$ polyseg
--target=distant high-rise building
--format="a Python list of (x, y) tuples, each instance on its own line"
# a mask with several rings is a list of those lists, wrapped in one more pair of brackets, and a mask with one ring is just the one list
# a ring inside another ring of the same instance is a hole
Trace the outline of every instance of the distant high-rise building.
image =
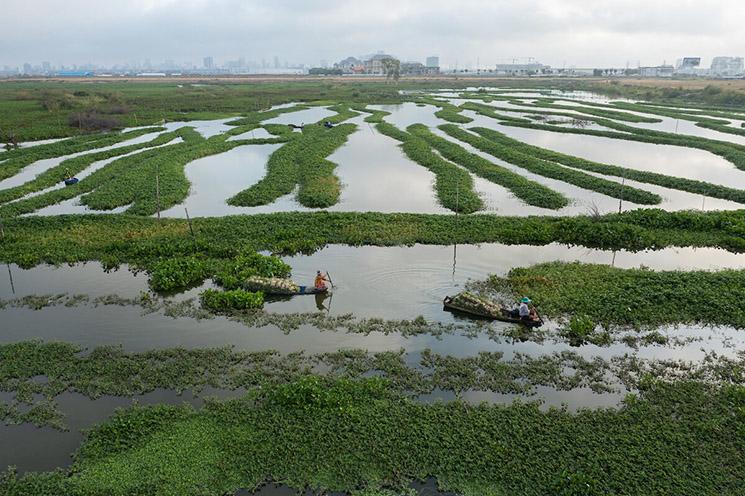
[(744, 72), (744, 61), (743, 57), (732, 57), (721, 56), (713, 58), (710, 72), (712, 76), (725, 78), (738, 77), (742, 77)]
[(681, 75), (696, 75), (699, 70), (701, 59), (700, 57), (685, 57), (677, 61), (675, 72)]
[(23, 74), (24, 74), (28, 75), (32, 73), (32, 67), (30, 63), (24, 63), (23, 66)]
[(208, 56), (203, 58), (203, 67), (207, 69), (213, 69), (214, 67), (214, 61), (212, 56)]
[(280, 64), (279, 57), (275, 55), (274, 58), (274, 67), (275, 69), (279, 69), (280, 68)]
[(51, 66), (50, 62), (46, 61), (42, 62), (42, 71), (47, 74), (51, 72)]
[(439, 57), (437, 56), (430, 56), (426, 58), (426, 67), (430, 68), (439, 67)]

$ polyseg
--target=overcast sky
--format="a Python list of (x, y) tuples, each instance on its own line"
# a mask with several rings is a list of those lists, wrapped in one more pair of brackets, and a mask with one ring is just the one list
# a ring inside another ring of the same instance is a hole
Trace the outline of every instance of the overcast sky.
[(3, 0), (0, 15), (0, 65), (20, 65), (26, 62), (118, 64), (149, 59), (154, 63), (168, 59), (200, 65), (203, 57), (211, 54), (219, 65), (229, 59), (272, 60), (276, 54), (281, 60), (316, 65), (322, 60), (333, 62), (350, 55), (361, 55), (383, 50), (405, 60), (422, 60), (429, 55), (439, 55), (443, 66), (475, 67), (478, 59), (482, 68), (517, 58), (531, 57), (554, 66), (592, 67), (596, 66), (655, 65), (684, 56), (702, 56), (706, 63), (715, 55), (745, 55), (745, 0), (303, 0)]

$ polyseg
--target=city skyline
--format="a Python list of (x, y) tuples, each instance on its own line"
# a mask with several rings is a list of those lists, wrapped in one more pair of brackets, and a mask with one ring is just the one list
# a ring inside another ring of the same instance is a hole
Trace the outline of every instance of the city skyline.
[(658, 65), (686, 55), (700, 56), (706, 61), (720, 55), (736, 56), (745, 53), (745, 32), (740, 20), (745, 12), (745, 6), (730, 0), (721, 0), (709, 3), (660, 1), (652, 5), (635, 0), (601, 1), (588, 6), (578, 0), (531, 0), (519, 3), (469, 0), (454, 5), (437, 0), (426, 4), (416, 0), (380, 1), (372, 5), (354, 1), (338, 5), (312, 0), (303, 2), (284, 0), (269, 5), (254, 1), (136, 0), (99, 9), (91, 0), (40, 0), (33, 3), (7, 0), (0, 26), (4, 34), (0, 65), (21, 67), (24, 63), (39, 64), (46, 60), (55, 65), (122, 65), (142, 60), (187, 62), (200, 66), (203, 58), (212, 55), (219, 64), (229, 60), (265, 58), (269, 66), (276, 67), (274, 56), (293, 65), (312, 66), (381, 48), (399, 55), (404, 60), (422, 61), (437, 52), (444, 67), (487, 67), (514, 59), (533, 57), (551, 66), (609, 67)]

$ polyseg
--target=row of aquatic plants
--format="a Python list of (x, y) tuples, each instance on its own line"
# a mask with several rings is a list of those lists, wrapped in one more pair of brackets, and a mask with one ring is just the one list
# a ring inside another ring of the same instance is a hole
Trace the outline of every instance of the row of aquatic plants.
[(20, 215), (33, 212), (41, 208), (80, 196), (82, 203), (93, 209), (108, 210), (129, 205), (128, 212), (142, 215), (152, 215), (159, 209), (164, 210), (183, 201), (187, 196), (190, 185), (184, 174), (184, 166), (188, 163), (202, 157), (227, 151), (238, 146), (271, 142), (285, 142), (285, 138), (235, 140), (227, 141), (227, 135), (218, 135), (206, 140), (192, 128), (181, 128), (170, 135), (182, 137), (184, 142), (164, 145), (159, 148), (148, 149), (118, 158), (82, 179), (76, 184), (60, 189), (56, 189), (0, 206), (0, 217)]
[(401, 148), (408, 158), (431, 171), (435, 176), (435, 189), (438, 199), (442, 206), (455, 212), (469, 214), (482, 209), (484, 205), (481, 199), (473, 189), (473, 179), (468, 172), (438, 155), (426, 141), (420, 137), (400, 130), (391, 124), (387, 123), (379, 123), (375, 126), (381, 133), (398, 140), (402, 141)]
[(241, 118), (229, 122), (226, 124), (233, 126), (241, 126), (253, 124), (258, 124), (266, 120), (275, 118), (285, 113), (289, 113), (308, 109), (309, 107), (300, 104), (298, 105), (284, 107), (267, 110), (257, 111), (251, 112)]
[(24, 196), (59, 184), (64, 178), (78, 174), (96, 162), (131, 153), (143, 149), (164, 145), (182, 135), (190, 132), (186, 127), (175, 131), (161, 134), (149, 141), (115, 148), (103, 151), (89, 153), (64, 160), (58, 165), (46, 170), (31, 180), (16, 187), (0, 190), (0, 203), (8, 202)]
[(441, 108), (433, 114), (437, 117), (450, 122), (463, 124), (472, 122), (474, 120), (467, 116), (462, 115), (461, 113), (463, 109), (446, 101), (428, 97), (422, 97), (416, 100), (417, 102), (435, 106)]
[(259, 292), (252, 292), (240, 289), (222, 291), (213, 289), (207, 289), (200, 294), (200, 298), (203, 306), (208, 309), (215, 312), (221, 312), (231, 310), (236, 310), (259, 309), (263, 307), (264, 299), (263, 293)]
[(416, 124), (408, 127), (407, 131), (413, 135), (423, 139), (446, 159), (451, 161), (465, 168), (471, 172), (481, 177), (506, 188), (527, 204), (544, 208), (558, 209), (568, 205), (568, 199), (563, 195), (537, 182), (529, 180), (518, 174), (506, 168), (491, 162), (478, 155), (469, 152), (459, 145), (432, 133), (425, 125)]
[(275, 253), (312, 252), (329, 244), (399, 246), (419, 243), (441, 245), (487, 243), (544, 245), (554, 243), (605, 249), (621, 249), (636, 251), (674, 246), (718, 247), (735, 252), (745, 252), (745, 219), (742, 211), (710, 212), (668, 212), (661, 210), (636, 210), (603, 216), (547, 217), (468, 216), (343, 212), (294, 212), (191, 219), (195, 236), (191, 236), (188, 221), (180, 219), (157, 219), (128, 215), (92, 215), (21, 217), (3, 220), (4, 237), (0, 242), (0, 261), (17, 263), (27, 268), (42, 263), (59, 264), (98, 260), (110, 265), (122, 263), (148, 264), (163, 258), (201, 253), (208, 258), (230, 259), (243, 252), (269, 250)]
[[(660, 119), (641, 116), (635, 114), (613, 110), (606, 106), (599, 106), (595, 107), (586, 105), (564, 105), (548, 100), (538, 100), (532, 105), (563, 111), (568, 111), (577, 112), (583, 114), (621, 121), (636, 123), (660, 123)], [(632, 108), (620, 107), (630, 110), (636, 110)]]
[(492, 129), (481, 127), (474, 127), (472, 131), (490, 140), (523, 152), (537, 158), (592, 172), (619, 177), (702, 195), (728, 200), (740, 203), (745, 203), (745, 190), (737, 189), (697, 180), (683, 178), (596, 162), (521, 142)]
[(323, 208), (331, 206), (338, 202), (341, 187), (338, 177), (333, 173), (336, 165), (325, 158), (344, 143), (357, 126), (353, 124), (343, 124), (330, 129), (317, 125), (306, 125), (302, 132), (272, 154), (267, 163), (267, 174), (263, 179), (249, 188), (240, 192), (228, 200), (229, 204), (237, 206), (254, 206), (270, 204), (282, 196), (290, 194), (299, 184), (298, 201), (305, 206), (313, 208)]
[(613, 130), (604, 130), (575, 127), (568, 127), (544, 124), (527, 121), (501, 120), (504, 125), (562, 133), (587, 135), (647, 143), (670, 145), (701, 149), (720, 156), (735, 165), (738, 169), (745, 170), (745, 146), (725, 141), (716, 140), (695, 136), (678, 134), (629, 126), (611, 120), (600, 118), (588, 118), (600, 125)]
[(586, 189), (631, 202), (644, 205), (652, 205), (661, 203), (661, 197), (653, 193), (605, 179), (600, 178), (535, 157), (529, 153), (524, 153), (512, 146), (507, 146), (484, 138), (453, 125), (442, 125), (441, 129), (451, 136), (467, 143), (480, 150), (535, 174), (565, 182)]
[(109, 146), (147, 134), (163, 130), (163, 128), (145, 128), (121, 133), (116, 132), (91, 135), (84, 135), (46, 144), (39, 145), (27, 148), (21, 148), (3, 152), (3, 161), (0, 165), (0, 181), (16, 174), (25, 167), (39, 160), (55, 158), (105, 147)]
[(229, 290), (240, 288), (247, 278), (254, 276), (283, 278), (289, 276), (291, 268), (277, 257), (263, 255), (251, 252), (244, 252), (230, 259), (212, 258), (200, 254), (168, 257), (152, 262), (145, 263), (144, 267), (150, 272), (149, 286), (154, 290), (160, 292), (170, 292), (202, 284), (206, 278), (213, 277), (217, 284)]
[(607, 327), (617, 326), (654, 327), (671, 324), (703, 324), (732, 326), (738, 328), (745, 328), (745, 308), (741, 303), (745, 298), (745, 270), (699, 271), (654, 271), (646, 269), (624, 269), (603, 265), (576, 263), (551, 262), (524, 268), (514, 268), (503, 278), (492, 275), (487, 286), (496, 291), (506, 291), (514, 296), (529, 295), (540, 309), (543, 315), (556, 317), (585, 316), (597, 324)]
[[(64, 342), (22, 341), (0, 345), (3, 366), (0, 370), (0, 389), (7, 393), (10, 401), (5, 420), (27, 422), (16, 414), (21, 406), (38, 406), (40, 401), (53, 404), (60, 395), (74, 391), (93, 399), (103, 395), (136, 396), (160, 389), (200, 391), (208, 386), (223, 389), (252, 389), (296, 380), (312, 370), (329, 378), (360, 378), (373, 375), (387, 379), (399, 392), (413, 396), (429, 395), (436, 390), (448, 391), (460, 395), (469, 391), (487, 391), (504, 394), (535, 395), (541, 386), (564, 392), (586, 387), (599, 394), (625, 392), (643, 388), (652, 372), (657, 380), (672, 383), (693, 380), (715, 385), (745, 383), (743, 368), (745, 353), (732, 357), (710, 353), (700, 362), (665, 359), (644, 359), (634, 355), (617, 356), (609, 360), (597, 356), (587, 357), (572, 350), (534, 356), (518, 352), (507, 359), (503, 352), (481, 352), (472, 356), (452, 356), (423, 349), (416, 360), (402, 350), (374, 352), (358, 349), (347, 349), (316, 354), (297, 354), (282, 355), (273, 351), (245, 352), (230, 348), (177, 348), (128, 353), (118, 346), (100, 346), (83, 353), (79, 346)], [(254, 315), (264, 313), (251, 307), (235, 313), (235, 307), (218, 305), (216, 311), (219, 315), (241, 313)], [(648, 333), (643, 339), (659, 339), (660, 333)], [(39, 418), (31, 421), (42, 426), (47, 419)], [(44, 383), (34, 379), (40, 376), (48, 378)], [(412, 325), (412, 321), (401, 321), (402, 326)], [(211, 291), (209, 299), (219, 292)]]
[(331, 380), (309, 375), (291, 383), (268, 387), (235, 400), (209, 403), (199, 411), (187, 406), (135, 406), (116, 412), (109, 420), (89, 432), (70, 468), (46, 473), (28, 473), (21, 477), (9, 470), (0, 480), (0, 490), (7, 494), (229, 494), (241, 488), (254, 490), (267, 481), (280, 481), (293, 488), (321, 491), (377, 490), (384, 487), (401, 492), (411, 480), (435, 477), (443, 489), (470, 496), (489, 494), (517, 494), (543, 496), (547, 494), (707, 494), (740, 495), (745, 388), (738, 386), (713, 387), (691, 382), (665, 385), (652, 380), (639, 394), (630, 396), (616, 409), (585, 409), (572, 414), (565, 409), (542, 410), (537, 402), (474, 406), (458, 401), (424, 404), (402, 397), (382, 378)]
[(382, 123), (385, 116), (390, 115), (390, 112), (385, 111), (381, 110), (373, 109), (368, 108), (367, 105), (359, 104), (353, 104), (349, 107), (358, 112), (371, 114), (365, 117), (364, 121), (368, 123)]

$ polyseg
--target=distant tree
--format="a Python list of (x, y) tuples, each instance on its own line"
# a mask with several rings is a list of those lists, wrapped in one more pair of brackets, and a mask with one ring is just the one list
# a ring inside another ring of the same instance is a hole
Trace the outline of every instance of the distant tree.
[(386, 82), (392, 80), (397, 83), (400, 78), (400, 62), (398, 59), (390, 58), (385, 58), (380, 60), (386, 75)]

